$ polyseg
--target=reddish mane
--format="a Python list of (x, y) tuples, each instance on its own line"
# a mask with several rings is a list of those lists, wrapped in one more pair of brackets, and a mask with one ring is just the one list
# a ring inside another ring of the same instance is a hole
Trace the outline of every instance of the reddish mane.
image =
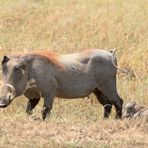
[(51, 51), (39, 51), (41, 52), (32, 53), (35, 55), (40, 56), (47, 59), (53, 64), (59, 67), (60, 68), (64, 68), (64, 66), (59, 60), (59, 55)]

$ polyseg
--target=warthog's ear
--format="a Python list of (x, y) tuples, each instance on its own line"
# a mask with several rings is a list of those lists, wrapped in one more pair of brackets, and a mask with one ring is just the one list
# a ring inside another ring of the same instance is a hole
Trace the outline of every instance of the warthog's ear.
[(9, 61), (9, 58), (6, 56), (4, 56), (2, 62), (1, 63), (2, 65)]
[(134, 107), (136, 105), (136, 101), (134, 101), (133, 103)]

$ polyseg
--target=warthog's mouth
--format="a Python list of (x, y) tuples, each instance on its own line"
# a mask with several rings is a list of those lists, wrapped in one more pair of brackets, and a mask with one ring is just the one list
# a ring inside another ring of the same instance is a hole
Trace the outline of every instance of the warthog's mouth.
[(135, 114), (131, 113), (127, 113), (129, 114), (124, 115), (124, 118), (130, 118)]
[(5, 104), (0, 104), (0, 108), (4, 108), (8, 106)]
[(6, 99), (7, 101), (6, 97), (1, 97), (0, 102), (0, 108), (4, 108), (8, 106), (10, 104), (10, 100), (9, 98), (7, 102)]

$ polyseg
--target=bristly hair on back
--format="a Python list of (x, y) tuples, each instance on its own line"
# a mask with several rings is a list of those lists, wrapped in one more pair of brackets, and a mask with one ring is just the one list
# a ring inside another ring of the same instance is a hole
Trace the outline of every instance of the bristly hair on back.
[(46, 51), (41, 51), (30, 53), (33, 55), (34, 55), (44, 58), (48, 60), (53, 64), (58, 67), (63, 69), (64, 68), (64, 64), (61, 63), (59, 59), (60, 57), (60, 55), (59, 55), (54, 52), (45, 50)]

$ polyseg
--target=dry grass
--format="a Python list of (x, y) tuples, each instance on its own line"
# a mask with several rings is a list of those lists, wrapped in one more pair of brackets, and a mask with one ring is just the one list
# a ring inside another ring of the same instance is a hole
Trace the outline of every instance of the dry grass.
[[(0, 49), (1, 57), (5, 54), (9, 55), (18, 52), (27, 52), (40, 49), (51, 49), (59, 53), (68, 53), (78, 51), (82, 48), (102, 48), (108, 50), (108, 49), (117, 48), (117, 55), (119, 66), (126, 68), (135, 73), (135, 77), (134, 78), (118, 73), (118, 87), (119, 93), (125, 101), (128, 100), (135, 100), (142, 104), (148, 105), (148, 34), (147, 30), (148, 26), (148, 1), (146, 0), (141, 1), (137, 0), (82, 0), (0, 0)], [(39, 120), (34, 120), (26, 116), (25, 113), (26, 100), (24, 97), (20, 97), (13, 102), (7, 109), (0, 109), (0, 147), (86, 147), (144, 147), (148, 147), (148, 137), (147, 133), (148, 127), (147, 121), (137, 120), (130, 120), (114, 121), (113, 116), (108, 121), (102, 120), (102, 106), (95, 100), (94, 96), (90, 96), (94, 99), (92, 105), (88, 99), (72, 100), (65, 100), (55, 101), (50, 119), (45, 123)], [(37, 118), (41, 116), (40, 112), (42, 108), (42, 101), (36, 108), (34, 114)]]
[(61, 122), (56, 120), (56, 122), (51, 119), (48, 123), (40, 121), (35, 121), (23, 115), (24, 116), (14, 117), (13, 115), (13, 119), (9, 118), (3, 118), (2, 123), (4, 128), (1, 128), (0, 133), (1, 139), (0, 144), (4, 147), (11, 147), (9, 146), (18, 147), (74, 147), (124, 147), (122, 148), (129, 147), (148, 147), (148, 140), (147, 142), (148, 137), (147, 133), (148, 127), (145, 123), (145, 121), (138, 120), (130, 121), (122, 121), (106, 120), (108, 121), (100, 120), (94, 122), (90, 120), (86, 122), (87, 121), (77, 122), (65, 122), (67, 121)]

